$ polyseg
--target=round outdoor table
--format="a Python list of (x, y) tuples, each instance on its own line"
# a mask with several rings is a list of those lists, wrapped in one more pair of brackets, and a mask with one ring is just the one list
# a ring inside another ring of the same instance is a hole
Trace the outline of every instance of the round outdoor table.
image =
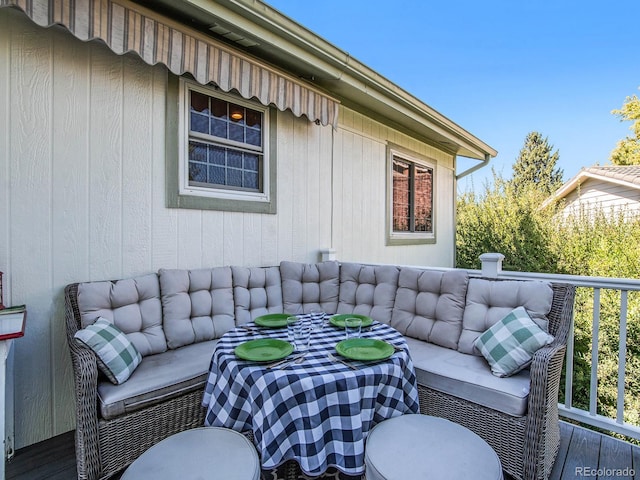
[(421, 414), (408, 414), (381, 422), (372, 429), (367, 440), (365, 448), (366, 480), (405, 480), (410, 478), (434, 480), (503, 480), (501, 463), (496, 453), (483, 439), (465, 427), (445, 419)]
[(226, 333), (219, 341), (213, 355), (203, 401), (206, 408), (205, 425), (228, 427), (239, 432), (251, 431), (265, 471), (274, 469), (290, 460), (295, 460), (306, 475), (320, 476), (333, 466), (346, 475), (359, 476), (364, 472), (364, 444), (367, 434), (376, 423), (402, 414), (420, 412), (415, 371), (403, 336), (388, 325), (376, 322), (372, 328), (363, 330), (362, 337), (379, 339), (400, 347), (388, 358), (372, 362), (349, 360), (349, 366), (329, 358), (329, 354), (339, 357), (335, 345), (346, 337), (344, 329), (328, 325), (312, 333), (309, 349), (302, 363), (293, 362), (281, 368), (269, 368), (266, 364), (239, 358), (234, 354), (234, 348), (246, 341), (261, 338), (287, 339), (287, 328), (259, 328), (253, 323), (248, 324), (254, 333), (238, 328)]

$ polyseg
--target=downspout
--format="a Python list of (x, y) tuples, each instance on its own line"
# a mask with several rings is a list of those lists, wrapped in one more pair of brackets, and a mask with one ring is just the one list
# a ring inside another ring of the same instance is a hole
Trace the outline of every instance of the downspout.
[(485, 159), (478, 164), (468, 169), (457, 175), (456, 176), (456, 180), (458, 180), (472, 173), (485, 166), (490, 162), (491, 156), (490, 154), (485, 154)]

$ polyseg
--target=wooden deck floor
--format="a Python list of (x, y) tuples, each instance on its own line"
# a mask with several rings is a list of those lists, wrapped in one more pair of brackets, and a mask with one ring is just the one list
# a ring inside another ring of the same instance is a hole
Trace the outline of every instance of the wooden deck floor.
[[(572, 480), (584, 478), (590, 480), (640, 480), (640, 447), (563, 422), (561, 422), (561, 443), (559, 453), (550, 480)], [(76, 475), (73, 431), (17, 451), (15, 457), (6, 465), (6, 480), (76, 480)]]

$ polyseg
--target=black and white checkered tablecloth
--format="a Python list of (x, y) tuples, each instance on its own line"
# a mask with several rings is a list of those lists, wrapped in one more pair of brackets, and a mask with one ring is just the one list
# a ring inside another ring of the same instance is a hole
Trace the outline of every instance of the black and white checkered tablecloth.
[(291, 365), (283, 369), (267, 369), (265, 365), (236, 358), (234, 348), (245, 341), (266, 337), (287, 340), (286, 328), (272, 329), (260, 328), (260, 334), (251, 334), (237, 328), (225, 334), (218, 343), (212, 359), (203, 401), (206, 412), (205, 425), (227, 427), (240, 432), (252, 430), (263, 469), (272, 469), (291, 459), (296, 460), (305, 473), (312, 476), (322, 475), (330, 465), (349, 475), (361, 475), (364, 471), (364, 446), (366, 437), (371, 428), (380, 421), (406, 413), (419, 413), (418, 393), (414, 368), (403, 336), (387, 325), (376, 323), (370, 331), (363, 330), (362, 337), (380, 339), (404, 348), (403, 352), (396, 352), (387, 360), (376, 362), (350, 361), (359, 368), (353, 370), (342, 364), (328, 359), (328, 352), (337, 355), (335, 345), (345, 337), (344, 330), (326, 324), (321, 331), (312, 332), (310, 348), (303, 363)]

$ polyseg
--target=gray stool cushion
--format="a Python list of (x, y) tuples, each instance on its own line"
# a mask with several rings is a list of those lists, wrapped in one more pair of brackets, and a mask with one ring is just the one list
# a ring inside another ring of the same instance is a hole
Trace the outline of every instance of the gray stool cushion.
[(370, 431), (365, 447), (366, 480), (444, 479), (449, 480), (499, 480), (503, 478), (500, 460), (494, 450), (480, 437), (466, 428), (445, 419), (419, 414), (408, 414), (382, 421)]
[(203, 427), (184, 431), (166, 438), (146, 451), (128, 467), (120, 480), (139, 480), (143, 479), (164, 480), (260, 480), (260, 465), (257, 452), (251, 442), (243, 435), (230, 429), (215, 427)]

